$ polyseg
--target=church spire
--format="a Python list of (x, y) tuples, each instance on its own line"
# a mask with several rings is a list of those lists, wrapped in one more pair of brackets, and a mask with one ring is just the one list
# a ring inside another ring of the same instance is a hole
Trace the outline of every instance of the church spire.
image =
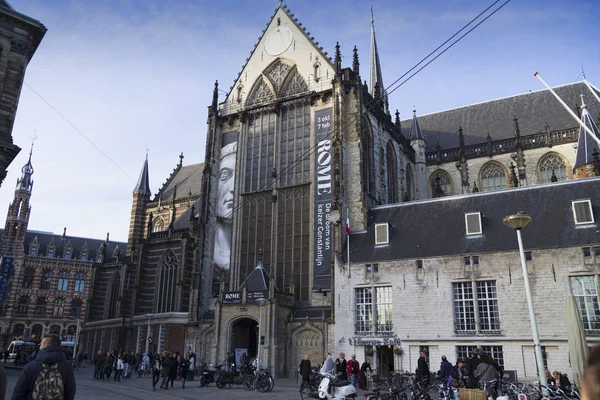
[[(580, 127), (576, 157), (576, 158), (573, 170), (577, 173), (579, 168), (593, 164), (593, 152), (598, 151), (599, 147), (597, 143), (586, 131), (583, 127)], [(581, 119), (583, 123), (595, 133), (596, 137), (600, 137), (600, 132), (589, 112), (583, 99), (583, 95), (582, 94), (581, 99), (582, 104), (581, 109)], [(585, 173), (581, 174), (577, 174), (577, 177), (583, 177)]]
[(22, 167), (22, 174), (21, 178), (17, 180), (17, 190), (22, 190), (30, 192), (32, 188), (33, 184), (32, 176), (34, 171), (31, 161), (35, 137), (32, 141), (28, 162)]
[(373, 6), (371, 4), (371, 37), (370, 60), (370, 83), (369, 87), (371, 95), (376, 96), (375, 89), (377, 86), (381, 95), (382, 104), (385, 112), (389, 113), (388, 106), (387, 92), (383, 83), (381, 67), (375, 34), (373, 10)]
[(146, 154), (146, 158), (141, 172), (137, 183), (134, 189), (134, 193), (142, 193), (150, 195), (149, 181), (148, 160), (148, 154)]

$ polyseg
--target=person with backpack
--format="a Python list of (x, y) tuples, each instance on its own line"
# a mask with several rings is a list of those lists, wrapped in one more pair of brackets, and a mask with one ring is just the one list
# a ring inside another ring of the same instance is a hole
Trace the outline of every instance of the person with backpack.
[(13, 392), (12, 396), (12, 400), (34, 399), (41, 399), (50, 400), (55, 399), (74, 400), (76, 391), (76, 384), (73, 370), (71, 365), (67, 360), (61, 348), (61, 342), (59, 337), (55, 335), (44, 337), (40, 345), (40, 350), (37, 355), (35, 360), (26, 365), (20, 375)]

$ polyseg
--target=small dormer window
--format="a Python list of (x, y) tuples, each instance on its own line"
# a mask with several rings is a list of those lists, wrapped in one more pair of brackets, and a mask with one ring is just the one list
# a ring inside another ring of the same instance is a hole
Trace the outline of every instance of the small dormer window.
[(48, 249), (47, 256), (49, 258), (53, 258), (54, 254), (54, 249)]
[(594, 224), (594, 218), (592, 210), (591, 200), (578, 200), (572, 202), (573, 213), (576, 226), (577, 225), (590, 224)]
[(389, 224), (387, 223), (378, 223), (380, 224), (375, 224), (375, 245), (384, 245), (389, 244)]
[(69, 259), (71, 258), (71, 252), (70, 250), (66, 250), (64, 256), (64, 258), (68, 260)]
[(465, 216), (466, 231), (466, 235), (478, 235), (482, 234), (481, 216), (481, 212), (475, 212), (473, 213), (466, 213)]
[(83, 261), (87, 261), (87, 252), (82, 252), (81, 255), (81, 260)]
[(100, 263), (102, 263), (102, 255), (99, 255), (97, 258), (97, 262)]
[(30, 251), (30, 255), (32, 256), (36, 256), (37, 254), (37, 247), (31, 247)]

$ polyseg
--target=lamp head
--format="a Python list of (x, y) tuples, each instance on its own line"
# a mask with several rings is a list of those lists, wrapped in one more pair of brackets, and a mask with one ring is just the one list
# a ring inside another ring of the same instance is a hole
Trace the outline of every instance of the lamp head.
[(531, 217), (523, 211), (521, 211), (516, 214), (510, 215), (503, 218), (503, 223), (509, 227), (515, 230), (519, 230), (523, 228), (531, 221)]
[(260, 299), (256, 299), (256, 303), (261, 307), (267, 304), (268, 302), (269, 301), (265, 298), (258, 298)]

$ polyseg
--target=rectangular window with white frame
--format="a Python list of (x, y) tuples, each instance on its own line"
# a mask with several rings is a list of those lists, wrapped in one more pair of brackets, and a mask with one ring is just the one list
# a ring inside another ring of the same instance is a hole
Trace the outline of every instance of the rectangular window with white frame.
[(457, 359), (462, 359), (466, 361), (466, 360), (470, 358), (472, 353), (477, 350), (477, 346), (473, 345), (459, 345), (461, 346), (456, 346), (456, 355)]
[(373, 322), (373, 301), (372, 288), (358, 288), (355, 290), (356, 300), (355, 323), (355, 329), (356, 333), (368, 333), (372, 332)]
[(591, 200), (587, 199), (588, 200), (578, 200), (572, 201), (572, 205), (574, 220), (576, 225), (592, 224), (595, 222), (592, 207)]
[(571, 282), (571, 288), (572, 294), (575, 298), (578, 308), (584, 329), (587, 331), (596, 331), (600, 330), (600, 308), (598, 298), (598, 293), (596, 287), (595, 276), (590, 275), (588, 276), (574, 276), (570, 278)]
[(471, 213), (465, 213), (465, 218), (466, 234), (467, 236), (474, 235), (478, 235), (482, 234), (481, 213), (479, 212), (475, 212)]
[(497, 363), (500, 367), (504, 368), (503, 346), (481, 346), (482, 352), (482, 354), (490, 356), (493, 360), (497, 362)]
[(376, 316), (377, 320), (376, 331), (378, 333), (389, 333), (393, 332), (392, 303), (392, 289), (391, 285), (386, 287), (376, 287)]
[[(470, 282), (461, 282), (453, 283), (454, 316), (455, 332), (458, 334), (475, 334), (479, 329), (478, 333), (493, 334), (500, 332), (500, 323), (498, 299), (496, 285), (496, 281), (479, 281), (475, 283), (476, 292), (473, 291), (473, 284)], [(479, 325), (477, 328), (475, 311), (476, 303), (479, 316)]]
[(385, 245), (389, 244), (389, 224), (387, 223), (378, 223), (376, 224), (375, 225), (375, 245)]

